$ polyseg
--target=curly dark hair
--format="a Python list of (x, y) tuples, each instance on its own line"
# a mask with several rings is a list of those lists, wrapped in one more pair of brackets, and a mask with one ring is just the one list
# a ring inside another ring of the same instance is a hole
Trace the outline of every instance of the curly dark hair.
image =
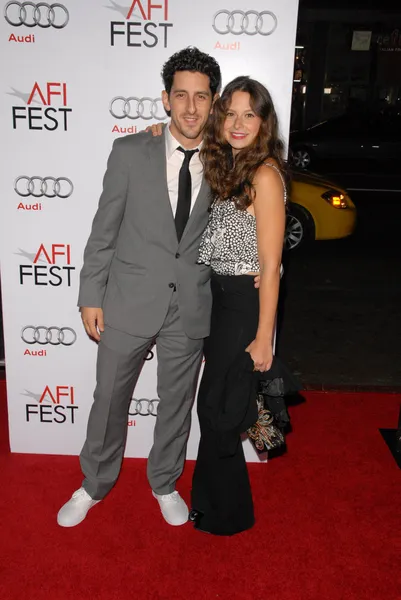
[[(254, 194), (253, 179), (259, 167), (268, 159), (273, 159), (279, 168), (285, 180), (287, 180), (287, 172), (283, 156), (284, 145), (279, 136), (279, 129), (278, 120), (270, 93), (261, 83), (246, 76), (239, 76), (225, 87), (221, 96), (214, 104), (213, 112), (205, 129), (203, 147), (200, 154), (204, 167), (204, 174), (211, 188), (213, 196), (223, 200), (233, 199), (239, 209), (244, 210), (251, 205)], [(251, 145), (243, 149), (233, 158), (232, 148), (224, 137), (223, 127), (233, 94), (238, 91), (249, 93), (251, 109), (262, 119), (259, 133)]]
[(161, 74), (166, 91), (169, 95), (173, 84), (174, 76), (177, 71), (185, 71), (198, 72), (209, 76), (211, 94), (213, 95), (220, 89), (221, 83), (221, 75), (220, 68), (216, 60), (208, 54), (201, 52), (197, 47), (187, 47), (171, 56), (163, 66)]

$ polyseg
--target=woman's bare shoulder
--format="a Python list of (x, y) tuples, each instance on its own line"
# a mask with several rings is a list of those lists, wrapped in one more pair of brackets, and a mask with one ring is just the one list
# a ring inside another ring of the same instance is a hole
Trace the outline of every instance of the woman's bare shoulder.
[(276, 182), (282, 185), (281, 170), (278, 162), (274, 159), (269, 158), (258, 168), (255, 174), (254, 181), (254, 185), (261, 185), (274, 183)]
[(280, 166), (277, 160), (272, 157), (267, 158), (262, 164), (260, 168), (262, 169), (267, 167), (268, 168), (272, 166), (280, 170)]

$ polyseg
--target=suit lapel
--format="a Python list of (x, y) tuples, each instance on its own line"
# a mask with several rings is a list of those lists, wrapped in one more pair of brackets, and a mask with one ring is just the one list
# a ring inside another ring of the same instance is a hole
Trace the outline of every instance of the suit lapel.
[(152, 174), (154, 174), (153, 184), (155, 195), (160, 203), (160, 209), (164, 215), (164, 220), (166, 224), (166, 233), (175, 248), (177, 245), (177, 239), (174, 218), (171, 207), (170, 199), (168, 194), (167, 175), (166, 149), (165, 134), (165, 128), (163, 128), (162, 136), (151, 139), (149, 145), (149, 154), (152, 166)]

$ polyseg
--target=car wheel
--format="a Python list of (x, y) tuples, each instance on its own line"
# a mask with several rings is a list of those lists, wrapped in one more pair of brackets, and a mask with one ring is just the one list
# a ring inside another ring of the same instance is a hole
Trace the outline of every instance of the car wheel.
[(312, 161), (312, 155), (309, 149), (305, 147), (301, 147), (293, 150), (292, 155), (292, 161), (295, 167), (301, 169), (306, 169), (310, 168)]
[(298, 205), (291, 204), (287, 213), (284, 245), (284, 250), (293, 250), (298, 249), (304, 246), (309, 242), (315, 240), (315, 228), (313, 218), (307, 210)]

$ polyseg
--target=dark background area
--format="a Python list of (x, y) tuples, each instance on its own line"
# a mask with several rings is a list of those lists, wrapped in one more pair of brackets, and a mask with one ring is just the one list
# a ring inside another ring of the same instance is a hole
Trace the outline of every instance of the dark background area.
[[(285, 358), (307, 386), (319, 388), (389, 387), (395, 389), (401, 387), (401, 365), (399, 343), (401, 336), (401, 273), (400, 260), (401, 194), (401, 171), (399, 166), (338, 162), (314, 165), (314, 169), (344, 184), (356, 206), (358, 217), (356, 230), (353, 236), (343, 240), (315, 242), (303, 251), (291, 253), (285, 258), (287, 265), (282, 294), (278, 352)], [(401, 119), (401, 4), (386, 0), (300, 0), (295, 59), (291, 130), (303, 130), (319, 122), (345, 114), (356, 114), (363, 111), (387, 111)], [(363, 50), (355, 50), (353, 44), (356, 32), (370, 33), (370, 45)]]
[[(322, 120), (345, 113), (354, 106), (385, 107), (400, 107), (401, 73), (401, 5), (396, 2), (383, 1), (335, 0), (300, 0), (296, 45), (291, 125), (293, 129), (308, 127)], [(371, 40), (368, 49), (359, 51), (352, 48), (355, 34), (361, 32), (370, 32)]]
[(401, 272), (400, 259), (401, 193), (355, 192), (352, 196), (358, 210), (357, 228), (353, 236), (342, 240), (315, 242), (305, 249), (289, 253), (284, 259), (286, 269), (282, 289), (280, 324), (278, 339), (278, 354), (286, 360), (305, 385), (313, 389), (350, 389), (383, 387), (401, 389), (401, 366), (400, 351), (401, 329)]
[[(314, 242), (302, 249), (286, 253), (284, 257), (285, 273), (282, 284), (278, 338), (278, 353), (285, 359), (307, 387), (319, 389), (373, 387), (401, 388), (401, 364), (399, 346), (401, 335), (401, 269), (400, 265), (401, 193), (401, 170), (390, 171), (384, 164), (379, 168), (361, 164), (315, 164), (313, 169), (342, 183), (347, 189), (356, 206), (358, 215), (357, 227), (353, 236), (342, 240)], [(294, 54), (294, 75), (291, 129), (302, 130), (323, 120), (361, 109), (377, 110), (390, 109), (401, 116), (401, 5), (391, 0), (300, 0), (296, 47)], [(356, 51), (351, 48), (357, 31), (371, 32), (371, 40), (368, 49)], [(0, 335), (0, 360), (4, 358), (3, 339)]]

